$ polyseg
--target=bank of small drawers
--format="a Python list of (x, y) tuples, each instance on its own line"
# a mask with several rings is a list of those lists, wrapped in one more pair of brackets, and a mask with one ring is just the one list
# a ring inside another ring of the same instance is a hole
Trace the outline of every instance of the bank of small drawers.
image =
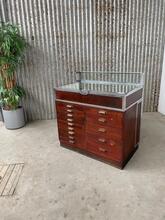
[(84, 106), (67, 103), (57, 102), (56, 105), (59, 131), (59, 135), (60, 141), (63, 145), (77, 147), (82, 148), (96, 155), (106, 159), (111, 159), (119, 162), (122, 158), (122, 143), (123, 145), (122, 137), (123, 115), (121, 112), (114, 112), (109, 110), (96, 108), (91, 108)]
[(76, 146), (81, 147), (83, 142), (82, 141), (83, 133), (83, 128), (82, 124), (85, 116), (83, 111), (80, 110), (82, 109), (74, 105), (65, 103), (57, 103), (57, 111), (58, 123), (59, 133), (59, 137), (62, 143), (65, 144), (72, 146)]

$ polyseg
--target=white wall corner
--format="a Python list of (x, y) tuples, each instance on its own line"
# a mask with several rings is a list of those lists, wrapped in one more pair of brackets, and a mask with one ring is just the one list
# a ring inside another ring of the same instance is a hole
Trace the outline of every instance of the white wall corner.
[(165, 115), (165, 49), (164, 52), (163, 64), (162, 73), (161, 82), (160, 91), (160, 95), (159, 100), (158, 111), (163, 114)]

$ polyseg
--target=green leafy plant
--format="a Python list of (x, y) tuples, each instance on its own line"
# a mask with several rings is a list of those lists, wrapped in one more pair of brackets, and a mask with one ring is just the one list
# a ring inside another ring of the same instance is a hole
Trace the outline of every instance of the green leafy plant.
[(21, 98), (25, 96), (25, 92), (23, 88), (19, 86), (16, 86), (10, 89), (6, 89), (2, 87), (0, 89), (0, 105), (6, 110), (14, 110), (18, 108), (21, 100)]
[(21, 98), (25, 95), (25, 91), (20, 87), (16, 84), (16, 80), (15, 73), (18, 66), (18, 65), (22, 63), (24, 59), (24, 53), (27, 46), (26, 40), (20, 35), (19, 26), (8, 23), (1, 23), (0, 26), (0, 105), (4, 108), (10, 110), (18, 108)]
[(23, 58), (24, 52), (27, 46), (27, 44), (25, 40), (20, 34), (19, 27), (15, 25), (8, 23), (1, 23), (0, 28), (0, 71), (3, 73), (4, 77), (12, 77), (19, 63), (20, 64), (23, 60)]

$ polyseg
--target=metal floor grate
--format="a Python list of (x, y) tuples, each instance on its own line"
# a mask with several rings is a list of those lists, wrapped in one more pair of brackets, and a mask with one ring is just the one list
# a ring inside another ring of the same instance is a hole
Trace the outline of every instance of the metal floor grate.
[(18, 163), (14, 164), (10, 164), (0, 165), (0, 196), (10, 196), (14, 194), (15, 190), (21, 174), (24, 164), (25, 163)]

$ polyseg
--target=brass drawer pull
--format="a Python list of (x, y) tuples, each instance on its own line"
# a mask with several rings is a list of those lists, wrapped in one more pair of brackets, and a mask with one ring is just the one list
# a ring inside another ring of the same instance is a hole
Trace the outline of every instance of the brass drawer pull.
[(98, 141), (104, 143), (107, 141), (103, 138), (99, 138)]
[(70, 139), (74, 140), (74, 137), (73, 136), (69, 136), (69, 140)]
[(107, 152), (107, 150), (105, 149), (100, 147), (99, 150), (102, 152)]
[(104, 118), (99, 118), (98, 121), (101, 122), (106, 122), (106, 119)]
[(74, 123), (72, 123), (68, 122), (68, 126), (74, 126)]
[(102, 133), (106, 132), (106, 129), (104, 128), (99, 128), (98, 131), (100, 132), (104, 132)]
[(75, 142), (76, 141), (70, 140), (69, 139), (69, 143), (74, 144)]
[(73, 117), (73, 115), (71, 114), (67, 114), (68, 117)]
[(68, 104), (68, 105), (65, 106), (68, 108), (73, 108), (73, 106)]
[(98, 113), (101, 114), (105, 114), (103, 115), (107, 114), (107, 112), (103, 110), (99, 110)]
[(68, 127), (68, 130), (73, 131), (75, 129), (72, 127)]
[(114, 141), (110, 141), (110, 146), (115, 146), (115, 142)]
[(68, 109), (67, 108), (67, 112), (72, 113), (73, 111), (74, 110)]
[(73, 119), (69, 118), (66, 120), (69, 122), (73, 122)]
[(72, 131), (68, 131), (68, 134), (73, 135), (74, 135), (74, 132)]

